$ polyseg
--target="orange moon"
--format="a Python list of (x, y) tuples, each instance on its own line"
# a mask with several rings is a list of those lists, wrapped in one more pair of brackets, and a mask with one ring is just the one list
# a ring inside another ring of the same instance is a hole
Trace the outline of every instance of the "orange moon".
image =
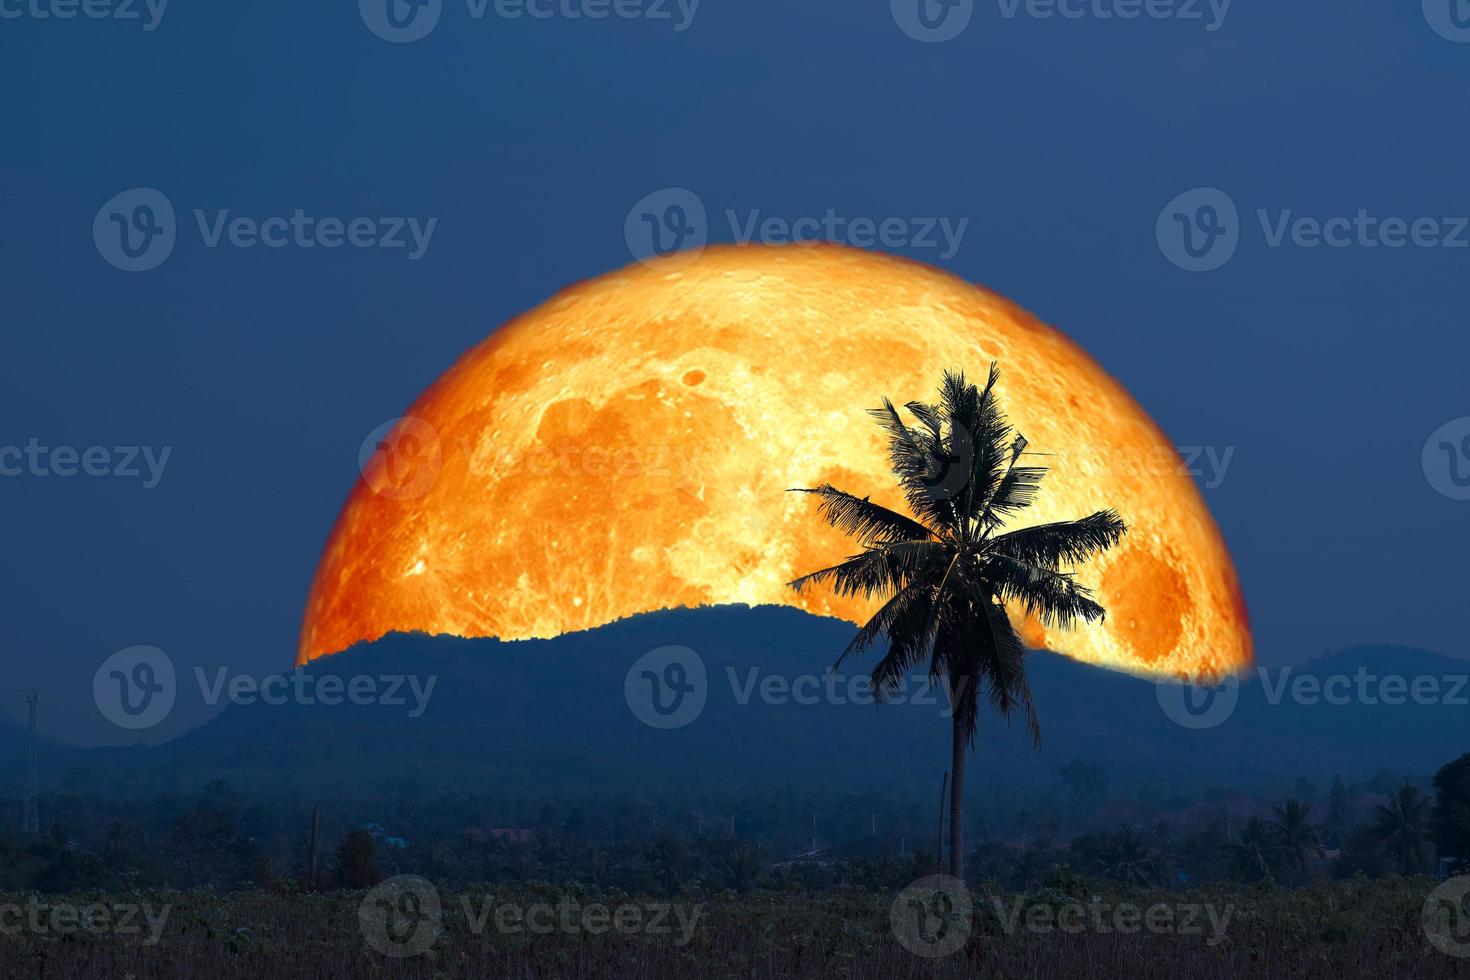
[(1220, 676), (1250, 665), (1253, 650), (1240, 588), (1222, 537), (1174, 447), (1124, 388), (1065, 336), (996, 295), (921, 263), (838, 246), (709, 248), (683, 267), (634, 265), (572, 287), (492, 333), (439, 378), (375, 445), (329, 539), (306, 606), (298, 664), (398, 630), (508, 639), (554, 636), (660, 608), (730, 603), (782, 604), (859, 623), (874, 605), (821, 592), (797, 597), (784, 583), (854, 553), (854, 543), (818, 520), (811, 498), (785, 490), (829, 483), (903, 511), (879, 428), (865, 412), (883, 399), (931, 401), (945, 368), (961, 368), (980, 381), (991, 359), (999, 362), (1001, 407), (1050, 469), (1036, 502), (1012, 526), (1076, 518), (1110, 506), (1131, 526), (1122, 544), (1078, 572), (1108, 611), (1104, 622), (1061, 632), (1016, 619), (1027, 644), (1143, 675)]

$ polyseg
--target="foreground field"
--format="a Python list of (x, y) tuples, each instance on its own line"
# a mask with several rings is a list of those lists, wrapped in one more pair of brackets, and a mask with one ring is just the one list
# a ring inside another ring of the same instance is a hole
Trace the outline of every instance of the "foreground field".
[(125, 894), (0, 894), (0, 977), (51, 978), (272, 978), (621, 977), (680, 980), (702, 977), (1184, 977), (1450, 977), (1470, 974), (1470, 960), (1434, 948), (1424, 922), (1426, 899), (1437, 884), (1427, 878), (1320, 883), (1309, 888), (1213, 888), (1194, 891), (1153, 891), (1093, 883), (1024, 897), (995, 894), (950, 895), (929, 891), (730, 894), (665, 898), (524, 886), (488, 892), (439, 892), (421, 879), (403, 879), (363, 892), (300, 895), (156, 891)]

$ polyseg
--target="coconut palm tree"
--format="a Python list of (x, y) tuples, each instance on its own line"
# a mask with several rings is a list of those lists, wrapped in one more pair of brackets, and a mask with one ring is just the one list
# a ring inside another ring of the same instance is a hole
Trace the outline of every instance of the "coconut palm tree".
[(912, 667), (927, 658), (931, 680), (947, 684), (952, 716), (950, 822), (951, 874), (963, 879), (965, 756), (976, 732), (979, 690), (984, 687), (991, 705), (1004, 717), (1023, 712), (1034, 740), (1039, 744), (1039, 727), (1025, 671), (1025, 650), (1006, 613), (1007, 606), (1058, 628), (1103, 618), (1105, 610), (1075, 578), (1072, 569), (1118, 542), (1127, 527), (1111, 509), (1084, 518), (1002, 532), (1005, 522), (1034, 501), (1046, 468), (1019, 464), (1029, 443), (1011, 429), (997, 402), (998, 367), (992, 363), (984, 389), (968, 383), (961, 372), (945, 372), (937, 406), (914, 401), (905, 406), (918, 423), (911, 426), (889, 400), (871, 412), (888, 435), (890, 462), (912, 517), (828, 485), (802, 490), (819, 498), (818, 516), (855, 539), (863, 551), (837, 564), (803, 576), (789, 584), (800, 593), (816, 585), (830, 586), (840, 595), (882, 599), (881, 607), (859, 630), (840, 658), (866, 650), (882, 636), (889, 648), (871, 672), (875, 695), (880, 701), (895, 690)]
[(1097, 870), (1105, 876), (1131, 884), (1142, 885), (1156, 884), (1160, 876), (1162, 861), (1159, 852), (1147, 845), (1141, 833), (1132, 828), (1122, 827), (1102, 839), (1096, 864)]
[(1251, 816), (1242, 828), (1238, 840), (1227, 845), (1231, 873), (1241, 881), (1258, 881), (1272, 878), (1272, 856), (1277, 852), (1270, 825), (1258, 816)]
[(1311, 823), (1309, 819), (1312, 804), (1295, 799), (1289, 799), (1281, 806), (1274, 807), (1275, 818), (1270, 824), (1281, 866), (1288, 872), (1288, 884), (1294, 885), (1306, 875), (1309, 857), (1321, 855), (1322, 849), (1319, 828)]
[(1372, 828), (1375, 839), (1395, 864), (1399, 873), (1407, 875), (1422, 871), (1427, 863), (1431, 830), (1432, 800), (1413, 784), (1406, 782), (1390, 796), (1387, 803), (1377, 808)]

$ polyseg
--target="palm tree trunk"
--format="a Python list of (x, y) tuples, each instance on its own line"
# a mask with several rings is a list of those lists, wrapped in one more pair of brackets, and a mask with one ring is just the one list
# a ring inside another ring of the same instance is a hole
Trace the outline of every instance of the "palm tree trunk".
[(942, 780), (938, 814), (938, 828), (936, 838), (936, 849), (935, 874), (941, 874), (945, 871), (944, 858), (944, 831), (945, 807), (947, 796), (949, 774), (947, 770), (943, 775)]
[(950, 874), (959, 880), (964, 881), (964, 789), (967, 752), (967, 739), (960, 713), (957, 709), (952, 716), (952, 751), (950, 813)]

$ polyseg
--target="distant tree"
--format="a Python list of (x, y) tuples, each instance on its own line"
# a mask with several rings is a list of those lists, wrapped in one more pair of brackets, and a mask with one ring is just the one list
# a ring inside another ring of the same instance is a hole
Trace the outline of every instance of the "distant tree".
[(1176, 876), (1179, 855), (1175, 848), (1176, 834), (1172, 825), (1165, 820), (1160, 819), (1150, 828), (1150, 832), (1156, 843), (1155, 845), (1159, 859), (1161, 880), (1167, 882), (1173, 880)]
[(33, 886), (38, 891), (53, 893), (74, 891), (94, 886), (102, 871), (96, 858), (69, 850), (64, 849), (55, 853), (34, 881)]
[(654, 841), (647, 851), (647, 856), (666, 893), (672, 894), (683, 890), (683, 876), (690, 862), (690, 855), (682, 841), (669, 834), (663, 834)]
[(1227, 850), (1230, 856), (1229, 865), (1232, 875), (1240, 880), (1253, 882), (1272, 879), (1272, 858), (1276, 847), (1270, 825), (1257, 816), (1252, 816), (1246, 822), (1237, 840), (1227, 845)]
[(1065, 853), (1049, 846), (1033, 844), (1020, 851), (1014, 866), (1009, 886), (1018, 891), (1028, 891), (1040, 886), (1055, 866), (1065, 860)]
[(1142, 885), (1158, 884), (1161, 862), (1158, 852), (1147, 845), (1142, 835), (1136, 830), (1124, 827), (1103, 838), (1100, 843), (1096, 868), (1101, 874), (1129, 884)]
[(134, 829), (125, 826), (119, 821), (113, 821), (97, 848), (97, 856), (109, 885), (113, 887), (120, 887), (137, 874), (136, 866), (140, 844), (139, 835)]
[(357, 890), (371, 888), (383, 879), (376, 861), (376, 844), (368, 830), (352, 830), (337, 848), (337, 874), (339, 883), (345, 888)]
[(957, 372), (944, 374), (938, 406), (912, 401), (905, 406), (919, 424), (910, 426), (890, 401), (872, 412), (889, 436), (889, 458), (913, 518), (827, 485), (803, 491), (820, 497), (820, 517), (855, 538), (863, 551), (838, 564), (797, 578), (790, 585), (800, 593), (815, 585), (831, 585), (840, 595), (882, 599), (882, 606), (857, 633), (841, 657), (865, 650), (882, 637), (889, 649), (871, 673), (879, 700), (891, 693), (915, 665), (927, 658), (930, 678), (947, 683), (952, 709), (950, 816), (950, 875), (964, 878), (964, 793), (967, 752), (976, 731), (981, 687), (1000, 716), (1023, 713), (1035, 742), (1041, 735), (1025, 669), (1026, 651), (1010, 622), (1006, 606), (1058, 628), (1103, 618), (1104, 609), (1076, 579), (1072, 569), (1118, 542), (1127, 528), (1117, 514), (1107, 509), (1078, 520), (1051, 523), (1000, 533), (1007, 520), (1034, 502), (1046, 468), (1018, 465), (1029, 443), (1011, 429), (999, 407), (995, 388), (1000, 373), (993, 363), (983, 390)]
[(1352, 828), (1353, 821), (1348, 793), (1340, 774), (1336, 774), (1329, 790), (1327, 810), (1323, 825), (1323, 835), (1324, 843), (1328, 843), (1341, 848)]
[(993, 880), (1004, 884), (1011, 882), (1016, 870), (1016, 860), (1014, 849), (999, 841), (981, 843), (972, 852), (975, 873), (979, 880), (986, 881)]
[(1230, 837), (1223, 819), (1216, 818), (1211, 820), (1201, 829), (1182, 838), (1177, 846), (1178, 862), (1181, 870), (1194, 879), (1214, 881), (1224, 879), (1229, 874), (1229, 860), (1231, 856), (1229, 849)]
[(1321, 842), (1318, 830), (1309, 820), (1312, 804), (1292, 799), (1274, 808), (1275, 818), (1270, 824), (1280, 865), (1288, 874), (1288, 884), (1295, 885), (1307, 877), (1308, 863), (1310, 858), (1321, 855)]
[(232, 886), (249, 878), (252, 872), (255, 856), (249, 843), (239, 835), (229, 818), (222, 813), (211, 810), (195, 810), (178, 818), (168, 831), (167, 844), (172, 863), (171, 883), (182, 888), (203, 886), (220, 887)]
[(1470, 864), (1470, 752), (1443, 766), (1436, 774), (1433, 783), (1436, 794), (1435, 819), (1435, 837), (1441, 855), (1455, 858), (1458, 872)]
[(726, 886), (737, 892), (748, 892), (754, 885), (761, 872), (763, 865), (761, 849), (757, 844), (743, 840), (735, 840), (728, 844), (719, 862), (719, 866)]
[(1411, 783), (1405, 782), (1397, 791), (1391, 794), (1387, 803), (1377, 808), (1373, 825), (1375, 838), (1395, 868), (1402, 874), (1413, 874), (1425, 871), (1430, 859), (1432, 804), (1430, 798)]
[(1332, 865), (1331, 873), (1334, 878), (1350, 878), (1360, 873), (1375, 879), (1391, 870), (1390, 862), (1379, 843), (1373, 825), (1365, 825), (1348, 832), (1343, 839), (1339, 856)]

